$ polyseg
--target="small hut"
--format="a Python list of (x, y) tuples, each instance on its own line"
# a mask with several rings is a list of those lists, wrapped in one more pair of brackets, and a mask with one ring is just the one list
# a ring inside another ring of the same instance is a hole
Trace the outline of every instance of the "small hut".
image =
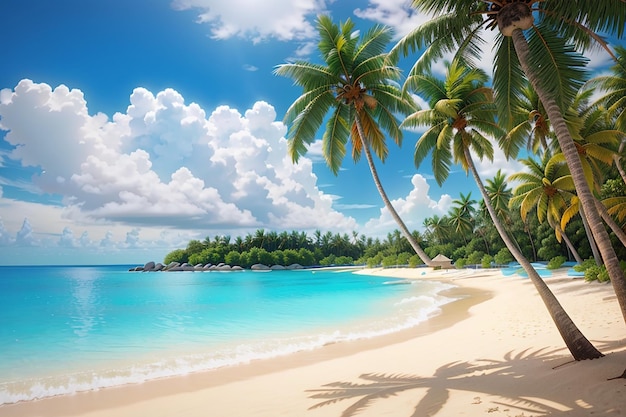
[(452, 268), (452, 260), (441, 254), (439, 254), (431, 260), (432, 262), (432, 266), (434, 267), (438, 267), (443, 269), (447, 269)]

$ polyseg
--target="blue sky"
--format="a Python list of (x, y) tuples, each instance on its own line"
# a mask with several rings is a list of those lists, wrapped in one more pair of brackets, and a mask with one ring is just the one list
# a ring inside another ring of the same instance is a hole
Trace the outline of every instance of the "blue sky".
[[(295, 166), (286, 155), (284, 112), (300, 92), (289, 80), (272, 75), (275, 66), (292, 59), (316, 59), (314, 18), (321, 13), (330, 13), (336, 21), (352, 18), (361, 29), (380, 22), (393, 27), (399, 37), (427, 18), (410, 11), (407, 0), (270, 0), (123, 0), (8, 0), (0, 3), (3, 64), (0, 69), (0, 264), (82, 264), (139, 263), (162, 260), (165, 254), (191, 240), (220, 235), (243, 236), (257, 229), (356, 232), (382, 238), (397, 227), (384, 208), (364, 160), (355, 165), (348, 157), (338, 176), (332, 175), (320, 158), (319, 143)], [(433, 179), (427, 163), (417, 171), (413, 164), (413, 148), (417, 134), (407, 133), (402, 148), (392, 147), (387, 162), (377, 164), (384, 188), (410, 229), (422, 230), (423, 218), (447, 213), (452, 200), (469, 191), (476, 200), (480, 195), (464, 172), (455, 170), (442, 189)], [(520, 166), (499, 156), (493, 161), (479, 164), (482, 177), (491, 178), (500, 167), (510, 174)], [(610, 63), (601, 52), (591, 57), (593, 67), (602, 71)], [(485, 51), (484, 65), (490, 65), (489, 51)]]

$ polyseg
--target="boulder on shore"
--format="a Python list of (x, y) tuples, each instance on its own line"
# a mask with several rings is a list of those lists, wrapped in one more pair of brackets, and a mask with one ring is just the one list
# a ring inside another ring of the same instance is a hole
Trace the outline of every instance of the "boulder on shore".
[(251, 266), (251, 270), (270, 270), (270, 267), (266, 265), (262, 264), (255, 264)]

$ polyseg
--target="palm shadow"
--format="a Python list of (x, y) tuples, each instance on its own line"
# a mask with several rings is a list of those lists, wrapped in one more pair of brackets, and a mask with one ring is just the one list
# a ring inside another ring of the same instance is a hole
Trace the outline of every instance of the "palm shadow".
[[(571, 416), (572, 410), (582, 412), (587, 416), (589, 411), (612, 411), (598, 396), (597, 390), (582, 391), (575, 396), (559, 390), (547, 390), (545, 387), (581, 384), (581, 380), (572, 382), (570, 367), (603, 365), (608, 373), (602, 384), (616, 390), (617, 396), (626, 383), (607, 380), (622, 371), (626, 356), (624, 340), (597, 344), (606, 347), (612, 346), (620, 351), (607, 355), (610, 359), (576, 362), (569, 360), (563, 349), (549, 350), (545, 348), (532, 351), (528, 349), (517, 353), (509, 352), (501, 359), (480, 359), (470, 362), (452, 362), (438, 368), (432, 376), (421, 376), (401, 374), (369, 373), (358, 376), (363, 382), (335, 382), (323, 385), (320, 389), (308, 390), (312, 399), (321, 400), (308, 409), (315, 409), (344, 401), (354, 400), (342, 413), (340, 417), (352, 417), (379, 401), (413, 390), (419, 391), (422, 395), (409, 417), (419, 417), (437, 414), (449, 399), (451, 390), (458, 390), (499, 397), (502, 401), (490, 401), (496, 407), (490, 407), (486, 412), (518, 410), (516, 415), (566, 415)], [(547, 366), (554, 369), (541, 380), (532, 377), (538, 372), (545, 372)], [(483, 402), (478, 395), (472, 404), (478, 405)], [(610, 390), (599, 396), (610, 394)], [(576, 370), (576, 375), (580, 375), (580, 370)]]

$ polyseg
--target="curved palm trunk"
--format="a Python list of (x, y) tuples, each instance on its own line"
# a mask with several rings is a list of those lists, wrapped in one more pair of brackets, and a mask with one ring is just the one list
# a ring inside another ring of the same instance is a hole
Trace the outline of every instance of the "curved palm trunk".
[(524, 224), (525, 231), (527, 234), (529, 238), (531, 245), (533, 253), (533, 261), (536, 262), (537, 260), (537, 252), (533, 237), (532, 238), (532, 233), (530, 233), (530, 230), (525, 221)]
[(626, 144), (626, 139), (623, 139), (620, 144), (618, 152), (618, 154), (613, 156), (614, 161), (617, 168), (624, 183), (626, 184), (626, 173), (623, 168), (621, 164), (621, 160), (622, 158), (621, 156), (623, 151)]
[(358, 113), (356, 113), (355, 120), (360, 140), (376, 187), (386, 207), (396, 222), (399, 226), (402, 233), (421, 260), (428, 266), (432, 266), (432, 262), (430, 258), (419, 245), (398, 214), (388, 198), (383, 188), (376, 170), (368, 145), (365, 143), (363, 130)]
[(613, 219), (608, 212), (606, 208), (600, 201), (596, 200), (596, 206), (600, 215), (604, 221), (618, 238), (622, 244), (626, 247), (626, 234), (622, 229)]
[(594, 238), (590, 228), (589, 223), (585, 214), (583, 207), (579, 203), (579, 211), (583, 224), (594, 258), (596, 265), (601, 266), (602, 264), (602, 258), (599, 252), (597, 244)]
[(559, 145), (568, 165), (577, 193), (590, 227), (603, 259), (621, 309), (624, 320), (626, 321), (626, 279), (622, 270), (608, 234), (595, 207), (595, 199), (590, 190), (585, 177), (580, 158), (561, 111), (555, 99), (543, 89), (540, 81), (536, 73), (529, 65), (529, 46), (521, 29), (515, 29), (512, 34), (513, 43), (520, 63), (525, 74), (537, 93), (547, 112), (548, 116), (556, 135)]
[(567, 235), (561, 228), (559, 224), (555, 222), (550, 222), (550, 224), (561, 236), (569, 250), (571, 252), (575, 259), (577, 263), (581, 264), (583, 261), (576, 249)]
[(467, 147), (464, 151), (468, 165), (476, 183), (482, 195), (489, 213), (496, 228), (510, 252), (527, 273), (546, 307), (565, 343), (575, 360), (595, 359), (605, 355), (598, 351), (576, 326), (547, 285), (530, 263), (518, 249), (497, 216), (488, 194), (478, 174), (470, 152)]

